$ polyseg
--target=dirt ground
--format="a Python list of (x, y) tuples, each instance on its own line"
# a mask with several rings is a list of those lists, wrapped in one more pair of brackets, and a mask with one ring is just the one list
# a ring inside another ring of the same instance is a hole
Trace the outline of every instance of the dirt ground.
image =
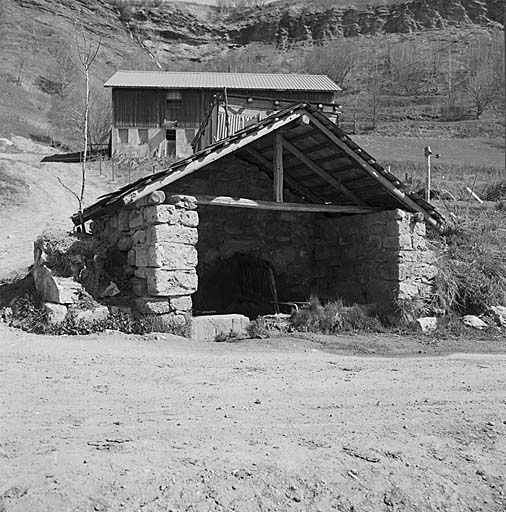
[[(78, 203), (71, 193), (63, 188), (58, 179), (74, 191), (79, 192), (81, 171), (79, 164), (48, 163), (39, 162), (44, 156), (36, 146), (38, 152), (16, 153), (0, 153), (0, 280), (17, 275), (24, 275), (29, 266), (33, 263), (33, 242), (39, 234), (48, 229), (72, 230), (73, 225), (69, 217), (77, 211)], [(111, 186), (104, 178), (100, 178), (94, 164), (90, 164), (86, 194), (86, 205), (90, 204), (100, 195), (106, 192)], [(6, 196), (4, 189), (10, 184), (9, 180), (13, 180), (12, 193)]]
[[(127, 336), (114, 333), (82, 337), (38, 337), (0, 326), (0, 510), (7, 512), (50, 511), (410, 511), (506, 511), (506, 353), (504, 340), (497, 342), (502, 354), (351, 356), (351, 352), (361, 353), (362, 337), (341, 336), (336, 343), (291, 338), (200, 344), (169, 335)], [(392, 353), (405, 353), (406, 340), (382, 336), (368, 341), (392, 347)]]

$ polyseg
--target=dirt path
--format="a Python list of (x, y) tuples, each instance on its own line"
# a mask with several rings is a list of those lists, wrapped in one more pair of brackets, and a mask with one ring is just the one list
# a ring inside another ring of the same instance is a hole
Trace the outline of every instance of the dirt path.
[(406, 358), (352, 357), (315, 348), (315, 343), (289, 338), (228, 344), (199, 344), (160, 335), (143, 338), (114, 334), (85, 337), (38, 337), (0, 327), (0, 496), (0, 509), (9, 512), (44, 511), (284, 511), (504, 511), (506, 507), (506, 355), (454, 355), (446, 357)]
[[(33, 241), (45, 229), (72, 229), (72, 224), (69, 217), (77, 210), (77, 200), (58, 183), (58, 177), (75, 192), (80, 190), (80, 164), (39, 163), (43, 155), (31, 153), (0, 153), (0, 166), (4, 173), (16, 180), (19, 193), (6, 205), (1, 192), (2, 203), (0, 207), (0, 281), (11, 274), (22, 274), (33, 262)], [(97, 175), (96, 170), (90, 170), (86, 198), (87, 204), (91, 204), (96, 197), (104, 193), (106, 185)]]

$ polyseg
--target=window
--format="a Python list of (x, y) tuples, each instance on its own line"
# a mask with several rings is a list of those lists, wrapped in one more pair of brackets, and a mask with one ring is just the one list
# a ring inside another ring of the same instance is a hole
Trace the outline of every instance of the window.
[(174, 129), (169, 129), (167, 130), (166, 131), (166, 140), (169, 141), (176, 141), (176, 130)]
[(183, 105), (181, 91), (177, 90), (168, 90), (166, 99), (167, 105), (167, 119), (172, 121), (176, 121), (181, 112)]
[(128, 144), (129, 140), (128, 133), (128, 129), (119, 129), (118, 131), (120, 144), (121, 143)]
[(148, 129), (138, 129), (138, 134), (139, 144), (147, 144), (148, 142)]

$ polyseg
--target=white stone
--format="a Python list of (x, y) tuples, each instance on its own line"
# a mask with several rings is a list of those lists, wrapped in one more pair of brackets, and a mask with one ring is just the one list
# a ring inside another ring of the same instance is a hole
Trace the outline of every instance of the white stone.
[(179, 219), (179, 214), (176, 209), (175, 205), (157, 205), (155, 206), (150, 206), (143, 208), (143, 214), (146, 224), (156, 224), (161, 223), (174, 224), (178, 223)]
[(146, 244), (161, 243), (180, 243), (194, 245), (198, 242), (198, 232), (196, 228), (177, 225), (160, 224), (160, 225), (151, 226), (146, 231)]
[(61, 304), (57, 304), (45, 302), (44, 305), (44, 310), (46, 314), (48, 323), (51, 325), (57, 325), (61, 323), (65, 320), (68, 310), (66, 306)]
[(162, 297), (158, 298), (154, 297), (140, 297), (135, 300), (135, 304), (136, 308), (140, 313), (150, 315), (158, 315), (170, 313), (176, 309), (171, 305), (170, 297)]
[(80, 310), (77, 309), (72, 311), (72, 315), (76, 321), (81, 322), (93, 323), (103, 321), (107, 319), (109, 315), (109, 311), (107, 307), (102, 305), (99, 305), (90, 309)]
[(230, 314), (226, 315), (214, 315), (193, 317), (191, 325), (191, 339), (194, 341), (205, 342), (214, 341), (218, 338), (235, 337), (242, 338), (247, 337), (247, 331), (250, 321), (246, 316), (237, 314)]
[(474, 328), (480, 330), (486, 329), (488, 326), (485, 322), (478, 317), (473, 315), (467, 315), (463, 317), (462, 318), (462, 322), (468, 327)]
[(163, 244), (157, 243), (147, 247), (146, 262), (146, 266), (163, 268), (167, 270), (192, 270), (197, 266), (198, 256), (196, 248), (191, 245), (167, 243)]
[(420, 317), (422, 318), (418, 318), (415, 322), (415, 327), (416, 325), (417, 329), (424, 333), (428, 333), (436, 330), (438, 326), (438, 319), (435, 317)]
[(156, 268), (146, 268), (147, 289), (149, 295), (158, 296), (175, 296), (188, 295), (193, 293), (197, 290), (198, 278), (195, 270), (191, 271), (185, 271), (179, 270), (173, 271)]
[(78, 301), (83, 290), (81, 285), (72, 278), (59, 277), (52, 274), (51, 270), (44, 266), (36, 265), (33, 270), (33, 275), (36, 289), (44, 302), (49, 302), (59, 304), (71, 304)]
[(494, 306), (490, 307), (488, 312), (489, 314), (499, 327), (506, 327), (506, 307), (502, 306)]

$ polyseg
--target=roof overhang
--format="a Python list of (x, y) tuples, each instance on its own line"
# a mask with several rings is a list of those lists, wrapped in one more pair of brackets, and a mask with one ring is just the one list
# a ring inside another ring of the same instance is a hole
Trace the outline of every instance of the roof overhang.
[[(185, 159), (175, 163), (162, 172), (145, 177), (110, 194), (103, 196), (97, 203), (84, 210), (84, 221), (99, 218), (108, 212), (129, 205), (150, 194), (232, 155), (255, 165), (274, 179), (275, 171), (273, 164), (277, 143), (282, 145), (284, 173), (284, 186), (304, 202), (321, 205), (350, 206), (350, 215), (359, 207), (377, 210), (390, 210), (399, 208), (412, 212), (420, 212), (428, 223), (440, 230), (445, 222), (441, 214), (430, 204), (418, 196), (407, 192), (401, 181), (377, 162), (373, 157), (360, 147), (341, 129), (315, 108), (305, 104), (299, 104), (273, 115)], [(81, 221), (77, 214), (72, 217), (75, 225)]]
[(116, 88), (169, 89), (200, 89), (219, 90), (223, 89), (251, 91), (256, 90), (282, 92), (297, 92), (335, 93), (343, 90), (326, 75), (247, 73), (195, 72), (140, 71), (120, 70), (115, 73), (103, 86)]

